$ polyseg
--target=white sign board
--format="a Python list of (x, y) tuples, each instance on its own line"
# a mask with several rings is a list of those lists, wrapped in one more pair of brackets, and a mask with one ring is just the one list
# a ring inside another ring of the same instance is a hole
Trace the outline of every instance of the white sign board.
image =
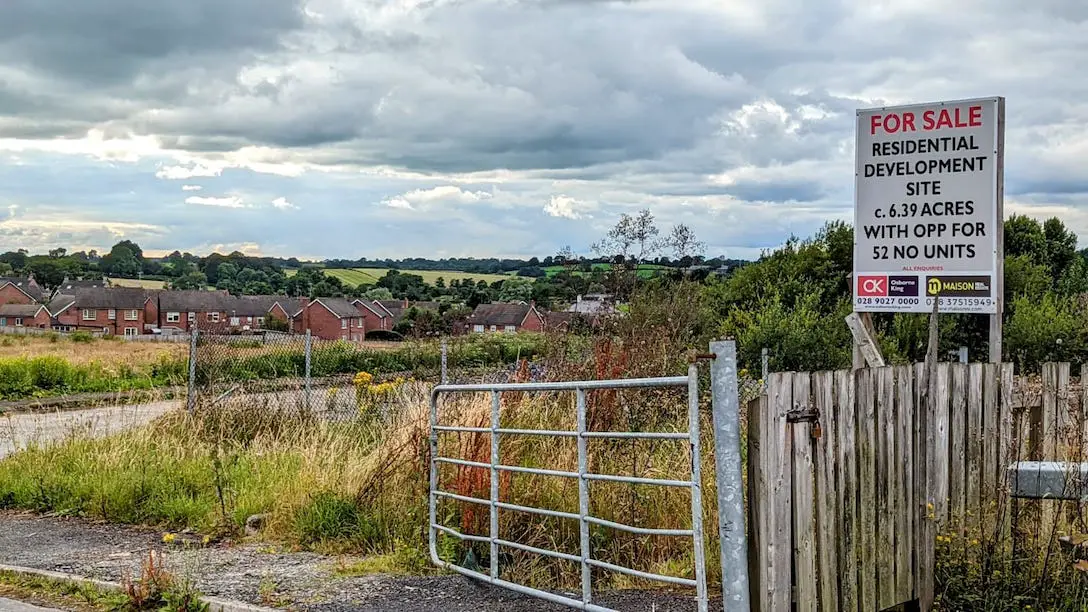
[(864, 312), (932, 312), (934, 299), (940, 299), (940, 312), (996, 314), (1000, 300), (1001, 278), (1002, 169), (1004, 118), (1004, 98), (980, 99), (862, 110), (857, 112), (854, 272), (854, 310)]

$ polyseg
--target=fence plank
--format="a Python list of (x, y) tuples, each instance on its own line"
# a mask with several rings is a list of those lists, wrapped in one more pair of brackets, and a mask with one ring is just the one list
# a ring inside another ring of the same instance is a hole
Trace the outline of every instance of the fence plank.
[(933, 445), (931, 453), (936, 480), (931, 483), (934, 502), (934, 514), (938, 529), (943, 529), (948, 522), (949, 492), (950, 488), (949, 481), (949, 412), (951, 363), (937, 363), (936, 397), (931, 415), (934, 436), (930, 441)]
[[(794, 558), (797, 590), (796, 601), (798, 612), (817, 609), (818, 602), (816, 550), (816, 537), (814, 481), (814, 455), (811, 428), (815, 425), (808, 423), (795, 423), (790, 425), (793, 447), (793, 524)], [(793, 406), (795, 410), (811, 410), (811, 373), (793, 373)]]
[(841, 535), (839, 539), (840, 587), (840, 609), (846, 612), (858, 612), (858, 575), (857, 538), (858, 532), (857, 509), (857, 491), (856, 416), (854, 379), (850, 371), (842, 370), (835, 373), (836, 396), (836, 431), (838, 438), (837, 477), (839, 485), (839, 501), (841, 512)]
[(858, 581), (859, 609), (866, 612), (877, 609), (876, 572), (876, 506), (873, 502), (876, 498), (876, 405), (875, 370), (863, 369), (856, 372), (857, 413), (858, 423), (857, 436), (858, 458), (858, 506), (859, 576)]
[(1012, 363), (1000, 363), (999, 376), (1000, 390), (999, 409), (998, 489), (1000, 493), (1001, 510), (1001, 518), (998, 529), (998, 545), (1003, 557), (1007, 556), (1011, 551), (1012, 534), (1011, 529), (1011, 518), (1013, 509), (1005, 469), (1016, 460), (1018, 452), (1015, 435), (1013, 404), (1014, 371)]
[(895, 488), (895, 464), (899, 460), (894, 455), (895, 448), (894, 421), (894, 368), (877, 368), (877, 400), (876, 405), (877, 421), (876, 494), (877, 532), (876, 549), (878, 605), (881, 610), (895, 605), (895, 554), (894, 519), (897, 500)]
[(999, 433), (999, 405), (1000, 384), (998, 364), (988, 363), (983, 365), (983, 427), (981, 473), (981, 502), (980, 515), (983, 526), (996, 527), (996, 503), (998, 479), (998, 447), (1000, 442)]
[(896, 459), (895, 464), (900, 496), (897, 506), (896, 549), (896, 601), (903, 602), (913, 599), (913, 538), (913, 467), (912, 424), (915, 417), (914, 410), (913, 381), (912, 369), (909, 365), (896, 368)]
[(915, 456), (919, 458), (916, 463), (914, 486), (917, 511), (915, 526), (915, 594), (922, 612), (930, 611), (935, 595), (935, 525), (933, 514), (932, 484), (936, 479), (931, 459), (932, 451), (930, 443), (934, 435), (932, 412), (932, 398), (935, 392), (935, 372), (930, 372), (924, 363), (915, 364), (915, 379), (923, 382), (916, 385), (916, 413), (914, 437)]
[(1057, 363), (1044, 363), (1042, 367), (1042, 378), (1043, 386), (1041, 420), (1041, 432), (1042, 459), (1050, 461), (1057, 460), (1055, 453), (1057, 431), (1056, 427), (1057, 391)]
[[(1059, 461), (1058, 452), (1058, 391), (1059, 363), (1047, 363), (1042, 366), (1043, 387), (1041, 419), (1042, 423), (1042, 459), (1049, 461)], [(1048, 543), (1054, 528), (1056, 510), (1054, 501), (1042, 500), (1036, 503), (1039, 519), (1038, 528), (1034, 536), (1034, 543), (1038, 546)]]
[(1074, 422), (1071, 406), (1070, 381), (1070, 374), (1071, 364), (1067, 362), (1057, 363), (1056, 398), (1056, 444), (1057, 460), (1066, 461), (1075, 459), (1069, 453), (1071, 446), (1071, 437), (1069, 433)]
[(967, 515), (966, 528), (971, 531), (970, 537), (974, 537), (978, 530), (981, 489), (981, 472), (982, 412), (983, 390), (983, 363), (973, 363), (969, 365), (966, 424), (966, 451), (967, 455), (966, 468), (966, 511)]
[(827, 371), (814, 374), (812, 379), (814, 404), (819, 413), (822, 434), (816, 441), (816, 464), (817, 536), (818, 578), (820, 610), (830, 612), (840, 610), (839, 593), (838, 553), (837, 548), (841, 518), (837, 496), (838, 488), (836, 466), (838, 459), (837, 420), (834, 399), (834, 372)]
[(750, 401), (747, 408), (747, 447), (748, 459), (747, 463), (748, 477), (746, 491), (748, 518), (748, 553), (750, 598), (755, 611), (766, 609), (761, 598), (767, 591), (762, 580), (761, 567), (770, 561), (765, 559), (767, 552), (767, 539), (771, 531), (768, 518), (770, 514), (770, 501), (766, 475), (762, 472), (764, 447), (762, 440), (769, 410), (768, 393), (761, 393), (758, 397)]
[(760, 612), (790, 609), (792, 590), (792, 559), (791, 526), (792, 506), (791, 451), (792, 443), (786, 418), (787, 412), (792, 409), (792, 373), (771, 373), (768, 386), (768, 408), (762, 416), (760, 426), (759, 472), (762, 480), (757, 487), (767, 508), (759, 520), (760, 538), (766, 547), (756, 553), (761, 556), (760, 569), (761, 586), (758, 599)]
[[(962, 535), (965, 522), (966, 428), (967, 383), (968, 373), (968, 364), (953, 364), (951, 367), (950, 438), (949, 477), (949, 521), (956, 533)], [(961, 541), (956, 545), (962, 545)]]

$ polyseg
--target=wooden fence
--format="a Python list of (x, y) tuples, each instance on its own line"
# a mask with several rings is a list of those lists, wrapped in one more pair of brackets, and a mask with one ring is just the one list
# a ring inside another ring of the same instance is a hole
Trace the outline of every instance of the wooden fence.
[(968, 541), (1011, 542), (1052, 532), (1059, 513), (1045, 508), (1060, 502), (1032, 502), (1045, 510), (1021, 515), (1008, 495), (1005, 469), (1018, 459), (1080, 460), (1088, 455), (1088, 390), (1071, 385), (1069, 364), (1045, 364), (1042, 379), (1014, 379), (1012, 364), (938, 364), (932, 386), (923, 385), (923, 365), (812, 373), (774, 373), (768, 377), (766, 393), (748, 406), (751, 575), (754, 609), (766, 612), (791, 609), (791, 601), (800, 610), (873, 612), (918, 599), (924, 608), (934, 595), (935, 540), (939, 533), (954, 545)]

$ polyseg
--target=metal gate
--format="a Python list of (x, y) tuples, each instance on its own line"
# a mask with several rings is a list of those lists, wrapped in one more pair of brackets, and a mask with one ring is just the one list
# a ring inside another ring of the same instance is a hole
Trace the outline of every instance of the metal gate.
[[(641, 578), (694, 587), (699, 612), (706, 612), (708, 604), (703, 535), (697, 368), (691, 365), (687, 376), (656, 378), (540, 383), (457, 385), (440, 385), (433, 390), (430, 407), (430, 456), (429, 545), (432, 562), (439, 566), (478, 580), (574, 608), (607, 612), (609, 608), (593, 604), (591, 568), (599, 568)], [(588, 431), (587, 426), (586, 391), (686, 386), (688, 403), (688, 430), (683, 432)], [(692, 529), (657, 529), (641, 528), (602, 519), (592, 515), (590, 507), (590, 482), (605, 481), (690, 489)], [(690, 480), (672, 480), (592, 473), (588, 472), (587, 439), (619, 439), (688, 440), (692, 458)], [(695, 579), (654, 574), (594, 559), (590, 544), (590, 525), (601, 526), (640, 535), (691, 537), (695, 564)], [(504, 580), (499, 573), (499, 547), (506, 547), (581, 564), (582, 599), (575, 599)], [(577, 424), (575, 429), (563, 431), (508, 429), (500, 427), (501, 394), (505, 392), (557, 392), (573, 392), (576, 397)], [(499, 537), (499, 510), (519, 512), (580, 521), (580, 556), (504, 540)], [(499, 472), (512, 472), (578, 479), (579, 513), (572, 513), (520, 505), (499, 499)], [(576, 437), (578, 472), (572, 472), (499, 464), (500, 436), (522, 436)], [(443, 393), (491, 393), (491, 427), (465, 427), (439, 424), (438, 419), (438, 400)], [(437, 523), (436, 510), (439, 497), (490, 508), (490, 532), (488, 536), (467, 534)], [(486, 469), (490, 470), (490, 497), (484, 500), (439, 489), (438, 467), (440, 463)], [(467, 541), (486, 543), (490, 545), (490, 570), (487, 574), (444, 561), (437, 553), (437, 537), (439, 532)], [(438, 455), (438, 436), (446, 433), (490, 433), (490, 461), (486, 463)]]

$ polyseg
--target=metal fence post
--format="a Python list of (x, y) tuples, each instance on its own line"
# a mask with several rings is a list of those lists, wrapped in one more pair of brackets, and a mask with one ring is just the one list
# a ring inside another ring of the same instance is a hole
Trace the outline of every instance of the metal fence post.
[(191, 330), (190, 339), (189, 364), (189, 376), (187, 394), (187, 411), (191, 413), (195, 410), (196, 402), (196, 373), (197, 357), (198, 331), (195, 327)]
[(304, 400), (307, 411), (311, 410), (311, 369), (312, 339), (311, 330), (307, 328), (305, 336), (304, 359), (305, 367), (304, 375), (305, 393)]
[(711, 342), (709, 351), (715, 355), (711, 365), (712, 411), (714, 435), (722, 578), (723, 605), (727, 612), (746, 612), (750, 610), (750, 599), (740, 445), (738, 378), (735, 341)]
[(959, 348), (959, 363), (968, 363), (968, 347), (964, 346)]
[(447, 339), (443, 336), (441, 343), (441, 384), (447, 384), (448, 380), (447, 371)]

